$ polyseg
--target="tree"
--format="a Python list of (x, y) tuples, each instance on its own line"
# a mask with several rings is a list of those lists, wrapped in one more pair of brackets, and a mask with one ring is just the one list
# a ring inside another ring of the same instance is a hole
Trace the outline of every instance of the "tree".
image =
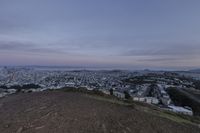
[(125, 99), (130, 99), (131, 98), (130, 94), (126, 91), (124, 91), (125, 97)]
[(113, 95), (113, 89), (108, 90), (110, 91), (110, 95)]

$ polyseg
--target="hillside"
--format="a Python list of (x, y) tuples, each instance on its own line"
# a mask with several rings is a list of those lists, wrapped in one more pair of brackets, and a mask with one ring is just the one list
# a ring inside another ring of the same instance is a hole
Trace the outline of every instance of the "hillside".
[(200, 92), (199, 90), (185, 89), (169, 88), (168, 87), (167, 91), (172, 99), (172, 100), (176, 105), (181, 106), (187, 106), (191, 107), (194, 112), (194, 115), (200, 116)]
[(187, 120), (175, 115), (168, 113), (160, 112), (149, 105), (142, 104), (138, 103), (130, 104), (119, 101), (113, 98), (108, 98), (95, 95), (74, 92), (52, 91), (45, 91), (47, 92), (29, 93), (22, 93), (16, 94), (0, 99), (0, 129), (1, 133), (152, 133), (196, 133), (200, 133), (200, 129), (197, 125)]

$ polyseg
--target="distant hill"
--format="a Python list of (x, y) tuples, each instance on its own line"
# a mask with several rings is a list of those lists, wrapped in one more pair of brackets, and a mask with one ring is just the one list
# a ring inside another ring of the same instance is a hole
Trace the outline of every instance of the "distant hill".
[(200, 73), (200, 69), (191, 69), (193, 70), (189, 70), (189, 72), (198, 73)]
[(168, 112), (164, 112), (153, 106), (141, 103), (129, 103), (117, 100), (117, 99), (104, 96), (100, 96), (75, 92), (51, 91), (44, 91), (46, 92), (30, 93), (20, 93), (13, 95), (0, 99), (0, 129), (1, 133), (9, 133), (13, 132), (20, 133), (85, 133), (137, 133), (187, 133), (200, 133), (200, 129), (197, 125), (190, 121), (191, 117), (187, 119), (178, 115)]

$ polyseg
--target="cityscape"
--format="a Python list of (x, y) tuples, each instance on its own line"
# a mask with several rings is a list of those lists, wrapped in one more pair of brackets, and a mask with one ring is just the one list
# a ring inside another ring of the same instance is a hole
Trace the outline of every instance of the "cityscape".
[(34, 67), (2, 67), (0, 71), (0, 98), (14, 93), (21, 92), (29, 93), (27, 92), (38, 92), (48, 90), (62, 89), (63, 88), (71, 87), (75, 89), (79, 88), (83, 88), (90, 91), (96, 90), (101, 92), (107, 95), (113, 95), (121, 99), (130, 99), (134, 101), (144, 102), (146, 103), (155, 105), (163, 109), (171, 111), (182, 114), (193, 115), (192, 107), (188, 106), (183, 107), (174, 105), (174, 103), (167, 91), (169, 87), (170, 88), (174, 88), (182, 90), (187, 89), (197, 89), (193, 81), (199, 81), (196, 75), (192, 77), (191, 73), (189, 77), (186, 72), (179, 72), (157, 71), (153, 71), (147, 70), (139, 71), (117, 70), (56, 70), (51, 68), (45, 67), (40, 68)]
[(200, 133), (200, 19), (200, 0), (0, 0), (0, 133)]

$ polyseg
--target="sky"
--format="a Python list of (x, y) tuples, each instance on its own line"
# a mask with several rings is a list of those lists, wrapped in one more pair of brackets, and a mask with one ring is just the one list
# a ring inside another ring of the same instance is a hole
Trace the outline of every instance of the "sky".
[(68, 66), (101, 67), (136, 69), (185, 69), (200, 68), (200, 0), (14, 0), (0, 0), (0, 65), (45, 65)]

